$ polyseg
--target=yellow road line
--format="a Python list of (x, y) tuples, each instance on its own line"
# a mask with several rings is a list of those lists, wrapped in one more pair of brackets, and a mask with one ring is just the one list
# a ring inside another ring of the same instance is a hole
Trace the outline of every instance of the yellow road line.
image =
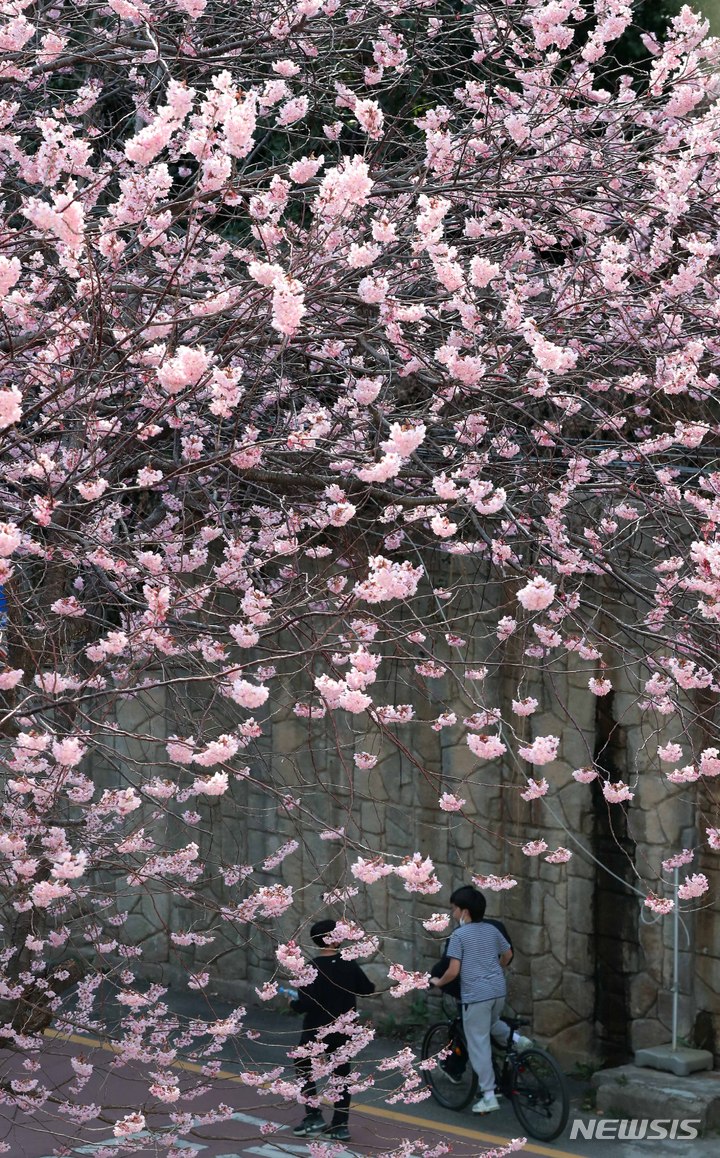
[[(504, 1145), (508, 1142), (507, 1138), (466, 1127), (450, 1125), (412, 1115), (375, 1107), (369, 1107), (363, 1104), (353, 1103), (353, 1112), (361, 1113), (385, 1119), (406, 1123), (438, 1132), (447, 1132), (459, 1137), (488, 1142), (497, 1145)], [(528, 1142), (521, 1153), (528, 1152), (554, 1158), (580, 1158), (582, 1157), (567, 1151), (550, 1148)]]
[[(475, 1129), (443, 1123), (396, 1111), (370, 1106), (356, 1102), (353, 1106), (353, 1112), (385, 1120), (414, 1126), (427, 1130), (432, 1130), (475, 1141), (481, 1141), (496, 1145), (506, 1145), (509, 1139)], [(73, 1044), (102, 1049), (116, 1054), (120, 1048), (111, 1043), (77, 1034), (48, 1029), (44, 1036), (58, 1039)], [(565, 1150), (551, 1148), (528, 1142), (522, 1152), (540, 1155), (544, 1158), (581, 1158), (581, 1156)], [(182, 1061), (171, 1062), (171, 1067), (186, 1072), (201, 1074), (203, 1068), (199, 1064)], [(219, 1070), (214, 1078), (230, 1081), (248, 1088), (235, 1073), (225, 1070)]]

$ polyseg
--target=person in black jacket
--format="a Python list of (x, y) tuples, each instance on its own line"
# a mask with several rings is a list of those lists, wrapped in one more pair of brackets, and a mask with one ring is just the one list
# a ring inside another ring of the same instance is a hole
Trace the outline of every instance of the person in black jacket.
[[(375, 987), (356, 962), (343, 960), (338, 948), (326, 943), (325, 937), (334, 931), (337, 922), (327, 919), (312, 924), (310, 936), (321, 952), (312, 962), (318, 974), (311, 984), (300, 989), (297, 998), (291, 1002), (291, 1008), (304, 1015), (303, 1028), (299, 1044), (301, 1048), (318, 1039), (318, 1031), (331, 1024), (340, 1016), (357, 1008), (357, 996), (365, 996), (374, 992)], [(345, 1088), (335, 1105), (331, 1123), (327, 1127), (322, 1114), (316, 1106), (317, 1090), (312, 1074), (311, 1058), (302, 1057), (296, 1060), (296, 1069), (304, 1079), (303, 1096), (306, 1106), (306, 1116), (292, 1131), (297, 1136), (321, 1135), (339, 1141), (349, 1141), (348, 1118), (351, 1098), (349, 1091)], [(332, 1054), (350, 1040), (344, 1033), (331, 1033), (323, 1038), (328, 1054)], [(349, 1075), (351, 1068), (349, 1061), (335, 1067), (334, 1073), (343, 1078)]]

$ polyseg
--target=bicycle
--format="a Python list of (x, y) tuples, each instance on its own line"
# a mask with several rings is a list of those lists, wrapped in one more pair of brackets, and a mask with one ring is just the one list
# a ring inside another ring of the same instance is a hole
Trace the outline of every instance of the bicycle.
[[(497, 1093), (508, 1098), (521, 1125), (528, 1135), (543, 1141), (550, 1141), (559, 1136), (565, 1128), (569, 1114), (569, 1094), (565, 1076), (554, 1058), (542, 1048), (535, 1046), (520, 1050), (511, 1043), (516, 1030), (529, 1022), (518, 1018), (503, 1018), (511, 1031), (507, 1045), (492, 1044)], [(422, 1067), (424, 1079), (436, 1101), (445, 1108), (461, 1111), (475, 1098), (477, 1091), (477, 1078), (469, 1062), (461, 1016), (459, 1012), (429, 1027), (422, 1042), (421, 1057), (423, 1062), (434, 1060), (434, 1065)]]

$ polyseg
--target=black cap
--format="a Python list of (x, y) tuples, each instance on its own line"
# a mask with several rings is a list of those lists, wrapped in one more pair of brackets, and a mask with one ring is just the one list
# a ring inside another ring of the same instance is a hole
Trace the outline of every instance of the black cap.
[(315, 944), (321, 947), (328, 947), (325, 939), (326, 935), (334, 931), (336, 927), (336, 921), (329, 919), (324, 919), (314, 923), (311, 927), (310, 931), (310, 935)]

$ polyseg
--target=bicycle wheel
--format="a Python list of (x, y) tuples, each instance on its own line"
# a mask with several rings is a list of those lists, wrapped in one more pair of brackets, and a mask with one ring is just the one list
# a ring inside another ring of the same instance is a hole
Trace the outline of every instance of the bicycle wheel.
[(518, 1056), (513, 1069), (511, 1088), (509, 1092), (516, 1117), (529, 1135), (537, 1139), (548, 1141), (554, 1139), (564, 1130), (569, 1114), (569, 1095), (565, 1076), (554, 1058), (542, 1049), (534, 1048), (525, 1051)]
[[(452, 1024), (444, 1021), (432, 1025), (427, 1031), (422, 1043), (421, 1056), (423, 1062), (435, 1062), (432, 1066), (423, 1067), (423, 1077), (436, 1101), (448, 1109), (461, 1110), (474, 1098), (477, 1088), (477, 1079), (468, 1059), (465, 1048), (459, 1045)], [(463, 1055), (466, 1062), (463, 1066)]]

